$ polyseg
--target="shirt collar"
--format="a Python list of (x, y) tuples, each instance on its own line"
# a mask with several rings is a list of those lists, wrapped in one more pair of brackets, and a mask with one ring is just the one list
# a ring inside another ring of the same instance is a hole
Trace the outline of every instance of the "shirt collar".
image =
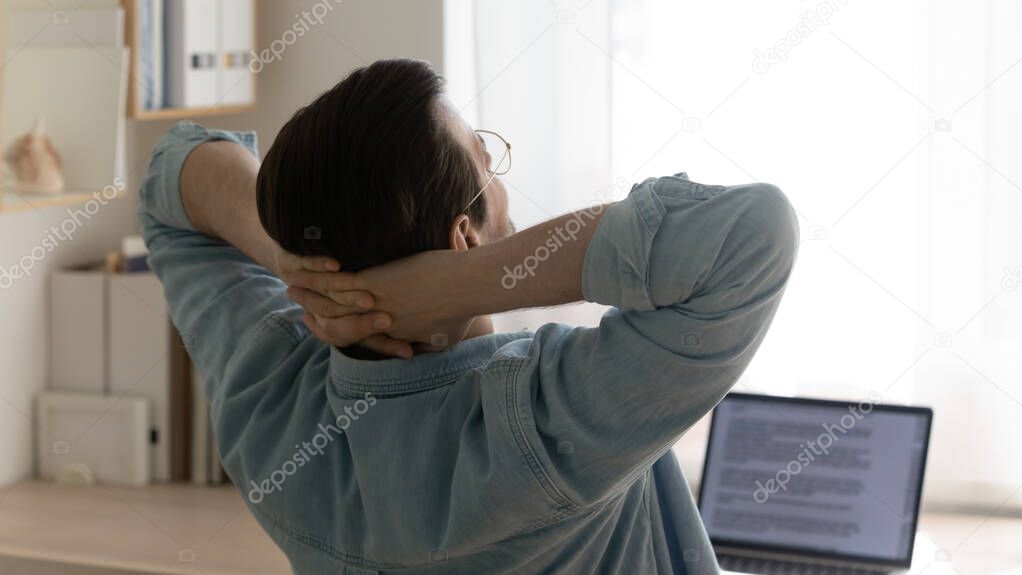
[(513, 341), (533, 336), (529, 331), (513, 333), (503, 333), (480, 336), (463, 341), (442, 352), (420, 354), (410, 359), (393, 359), (373, 361), (352, 358), (335, 347), (330, 350), (330, 380), (342, 395), (360, 397), (367, 393), (380, 397), (407, 394), (443, 386), (457, 380), (466, 372), (485, 365), (499, 348)]

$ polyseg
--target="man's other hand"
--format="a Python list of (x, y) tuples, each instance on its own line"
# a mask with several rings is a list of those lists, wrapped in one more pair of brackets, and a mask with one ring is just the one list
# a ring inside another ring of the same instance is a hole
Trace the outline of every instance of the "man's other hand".
[(353, 274), (339, 272), (340, 264), (329, 257), (301, 257), (286, 252), (278, 248), (275, 258), (278, 276), (290, 285), (287, 292), (289, 298), (303, 307), (307, 313), (301, 318), (313, 335), (324, 342), (337, 347), (348, 347), (356, 344), (383, 355), (409, 359), (413, 355), (412, 346), (406, 342), (392, 338), (383, 333), (392, 327), (392, 318), (387, 312), (373, 311), (375, 299), (371, 293), (362, 290), (334, 291), (326, 290), (318, 291), (296, 285), (296, 280), (305, 279), (307, 285), (325, 285), (326, 279), (335, 282)]
[(318, 327), (328, 331), (324, 340), (333, 344), (336, 339), (351, 340), (349, 325), (337, 323), (337, 317), (351, 321), (354, 314), (367, 314), (367, 308), (360, 308), (360, 302), (367, 304), (373, 311), (386, 313), (391, 324), (381, 330), (390, 338), (385, 341), (374, 339), (392, 349), (405, 350), (395, 342), (412, 344), (416, 350), (432, 350), (453, 345), (464, 338), (474, 317), (467, 304), (470, 297), (466, 292), (484, 292), (483, 286), (456, 279), (454, 272), (462, 268), (465, 253), (452, 250), (437, 250), (417, 254), (354, 273), (341, 272), (324, 269), (306, 269), (318, 265), (313, 262), (292, 274), (288, 282), (294, 297), (303, 298), (302, 304), (313, 316)]

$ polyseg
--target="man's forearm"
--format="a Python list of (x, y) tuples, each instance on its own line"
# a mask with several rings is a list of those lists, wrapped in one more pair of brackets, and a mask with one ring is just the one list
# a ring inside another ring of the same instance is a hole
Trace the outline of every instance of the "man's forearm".
[(456, 302), (459, 314), (480, 315), (532, 307), (553, 306), (582, 300), (582, 273), (589, 244), (608, 205), (602, 205), (567, 214), (534, 226), (497, 242), (467, 251), (464, 265), (459, 267), (460, 301)]
[(180, 192), (183, 205), (193, 225), (204, 234), (221, 239), (234, 246), (261, 265), (279, 274), (275, 268), (274, 243), (265, 232), (258, 219), (255, 194), (255, 184), (260, 164), (243, 146), (227, 141), (215, 141), (199, 145), (188, 157), (182, 169), (180, 181)]
[[(583, 300), (581, 280), (586, 253), (591, 239), (607, 206), (596, 206), (547, 221), (494, 243), (458, 254), (451, 253), (460, 260), (453, 266), (458, 272), (450, 274), (452, 301), (457, 308), (451, 315), (480, 315), (530, 307), (551, 306)], [(180, 191), (183, 204), (192, 223), (201, 233), (229, 242), (261, 265), (278, 273), (274, 256), (276, 245), (259, 223), (255, 195), (255, 184), (259, 166), (258, 161), (241, 146), (231, 142), (219, 141), (201, 144), (189, 156), (182, 169)]]

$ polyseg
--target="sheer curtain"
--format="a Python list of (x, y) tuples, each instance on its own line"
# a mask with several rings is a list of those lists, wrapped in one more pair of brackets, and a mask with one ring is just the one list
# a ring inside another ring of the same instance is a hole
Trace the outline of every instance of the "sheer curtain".
[[(609, 12), (606, 0), (549, 2), (542, 0), (527, 2), (501, 2), (494, 0), (448, 0), (448, 43), (444, 62), (453, 102), (476, 127), (498, 131), (512, 143), (512, 172), (503, 178), (509, 191), (511, 216), (518, 229), (627, 193), (614, 188), (611, 175), (610, 66), (605, 50), (609, 42)], [(502, 315), (494, 320), (500, 330), (534, 329), (549, 321), (594, 325), (603, 311), (600, 306), (584, 304), (545, 310), (533, 310)], [(458, 24), (470, 22), (470, 32)]]
[[(1022, 110), (1022, 15), (1016, 2), (961, 3), (951, 0), (866, 3), (823, 1), (681, 3), (671, 0), (478, 2), (471, 16), (471, 81), (462, 82), (463, 100), (477, 125), (505, 132), (515, 147), (511, 183), (513, 214), (519, 227), (627, 190), (627, 186), (646, 177), (687, 171), (692, 179), (710, 183), (773, 182), (786, 191), (799, 212), (803, 240), (796, 272), (767, 341), (739, 384), (740, 390), (859, 399), (876, 392), (887, 402), (931, 405), (936, 413), (926, 490), (930, 504), (1022, 508), (1022, 362), (1017, 351), (1022, 335), (1022, 232), (1016, 224), (1022, 211)], [(547, 320), (594, 324), (600, 309), (575, 307), (518, 314), (500, 321), (501, 328), (535, 327)], [(678, 444), (677, 452), (694, 477), (706, 442), (700, 425)]]

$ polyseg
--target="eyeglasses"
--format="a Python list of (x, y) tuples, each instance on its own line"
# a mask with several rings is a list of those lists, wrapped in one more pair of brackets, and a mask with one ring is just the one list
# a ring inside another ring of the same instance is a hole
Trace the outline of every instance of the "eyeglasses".
[[(482, 142), (489, 157), (489, 164), (485, 170), (489, 176), (482, 188), (470, 201), (463, 211), (467, 211), (483, 193), (497, 175), (503, 175), (509, 173), (511, 166), (511, 144), (503, 137), (495, 132), (487, 130), (474, 130)], [(493, 154), (496, 150), (501, 150), (499, 159)]]

